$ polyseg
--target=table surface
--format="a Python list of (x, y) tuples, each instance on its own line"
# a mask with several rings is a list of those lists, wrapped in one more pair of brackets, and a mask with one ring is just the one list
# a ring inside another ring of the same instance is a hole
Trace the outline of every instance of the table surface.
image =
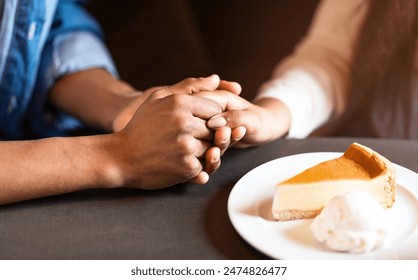
[(130, 189), (100, 190), (82, 191), (65, 195), (39, 199), (0, 207), (0, 259), (181, 259), (269, 259), (243, 240), (232, 226), (227, 213), (227, 202), (229, 194), (235, 183), (245, 174), (261, 164), (280, 157), (294, 154), (323, 151), (342, 152), (354, 141), (370, 147), (395, 162), (418, 173), (418, 141), (353, 138), (310, 138), (302, 140), (281, 139), (260, 147), (242, 150), (231, 149), (223, 156), (221, 168), (214, 174), (207, 185), (180, 185), (157, 191), (146, 191)]

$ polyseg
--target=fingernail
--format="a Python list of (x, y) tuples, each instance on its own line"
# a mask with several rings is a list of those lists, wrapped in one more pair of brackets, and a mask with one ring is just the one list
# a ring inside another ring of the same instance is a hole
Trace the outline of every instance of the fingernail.
[(207, 124), (208, 126), (208, 127), (216, 129), (217, 128), (219, 128), (225, 126), (227, 123), (226, 119), (222, 117), (215, 117), (217, 118), (210, 119)]
[(201, 176), (203, 176), (202, 180), (204, 185), (205, 184), (209, 181), (209, 174), (207, 172), (203, 171), (201, 172)]
[(233, 142), (234, 140), (235, 142), (241, 140), (246, 134), (246, 128), (244, 127), (237, 127), (239, 128), (235, 128), (235, 130), (239, 129), (239, 132), (241, 132), (239, 135), (233, 138)]

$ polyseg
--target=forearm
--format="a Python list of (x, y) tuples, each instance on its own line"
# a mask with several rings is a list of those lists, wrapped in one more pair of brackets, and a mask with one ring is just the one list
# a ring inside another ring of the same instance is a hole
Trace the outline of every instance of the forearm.
[(104, 152), (112, 146), (111, 135), (104, 135), (100, 136), (65, 138), (51, 138), (33, 141), (14, 141), (0, 142), (0, 152), (3, 158), (0, 162), (0, 204), (4, 204), (41, 197), (66, 193), (91, 188), (111, 186), (113, 177), (112, 170), (114, 169), (110, 157)]
[(87, 124), (91, 126), (111, 131), (113, 130), (113, 122), (120, 112), (130, 103), (135, 99), (141, 98), (135, 90), (131, 86), (124, 82), (115, 78), (102, 69), (91, 69), (66, 76), (57, 81), (49, 95), (50, 101), (56, 106), (62, 110), (78, 118)]

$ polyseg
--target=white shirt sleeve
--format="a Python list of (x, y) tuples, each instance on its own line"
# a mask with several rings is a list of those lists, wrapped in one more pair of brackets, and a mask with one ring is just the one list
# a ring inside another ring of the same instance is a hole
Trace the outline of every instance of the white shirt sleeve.
[(297, 138), (303, 138), (308, 136), (318, 128), (329, 130), (336, 124), (338, 119), (344, 113), (347, 102), (347, 88), (349, 80), (350, 65), (352, 60), (353, 48), (355, 40), (367, 9), (367, 0), (322, 0), (315, 14), (314, 18), (306, 36), (289, 56), (276, 66), (271, 79), (262, 86), (256, 99), (265, 98), (276, 98), (285, 104), (291, 113), (291, 124), (288, 137)]
[(317, 128), (326, 122), (332, 114), (333, 106), (333, 97), (327, 91), (323, 90), (318, 82), (309, 72), (302, 69), (293, 69), (284, 74), (283, 76), (269, 81), (262, 86), (256, 99), (269, 98), (273, 98), (278, 100), (285, 104), (290, 112), (291, 118), (291, 125), (288, 134), (288, 138), (304, 138), (308, 136)]

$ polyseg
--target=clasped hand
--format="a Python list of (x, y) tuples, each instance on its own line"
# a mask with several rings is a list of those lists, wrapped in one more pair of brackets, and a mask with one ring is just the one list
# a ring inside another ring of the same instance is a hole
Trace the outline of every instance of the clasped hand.
[[(238, 83), (221, 81), (217, 75), (213, 75), (206, 78), (190, 78), (169, 87), (161, 87), (145, 93), (146, 97), (145, 101), (133, 101), (132, 106), (124, 113), (132, 116), (118, 118), (127, 121), (126, 126), (121, 120), (117, 126), (122, 127), (116, 134), (119, 138), (119, 143), (125, 143), (118, 156), (123, 166), (119, 167), (120, 177), (125, 179), (121, 183), (125, 186), (146, 189), (157, 189), (184, 182), (203, 184), (209, 180), (209, 175), (219, 168), (221, 155), (230, 147), (242, 139), (248, 130), (254, 135), (260, 134), (256, 129), (260, 123), (251, 121), (245, 122), (245, 126), (240, 124), (238, 112), (251, 111), (256, 116), (260, 113), (255, 105), (238, 96), (242, 90)], [(260, 139), (249, 139), (254, 142), (264, 141)]]

